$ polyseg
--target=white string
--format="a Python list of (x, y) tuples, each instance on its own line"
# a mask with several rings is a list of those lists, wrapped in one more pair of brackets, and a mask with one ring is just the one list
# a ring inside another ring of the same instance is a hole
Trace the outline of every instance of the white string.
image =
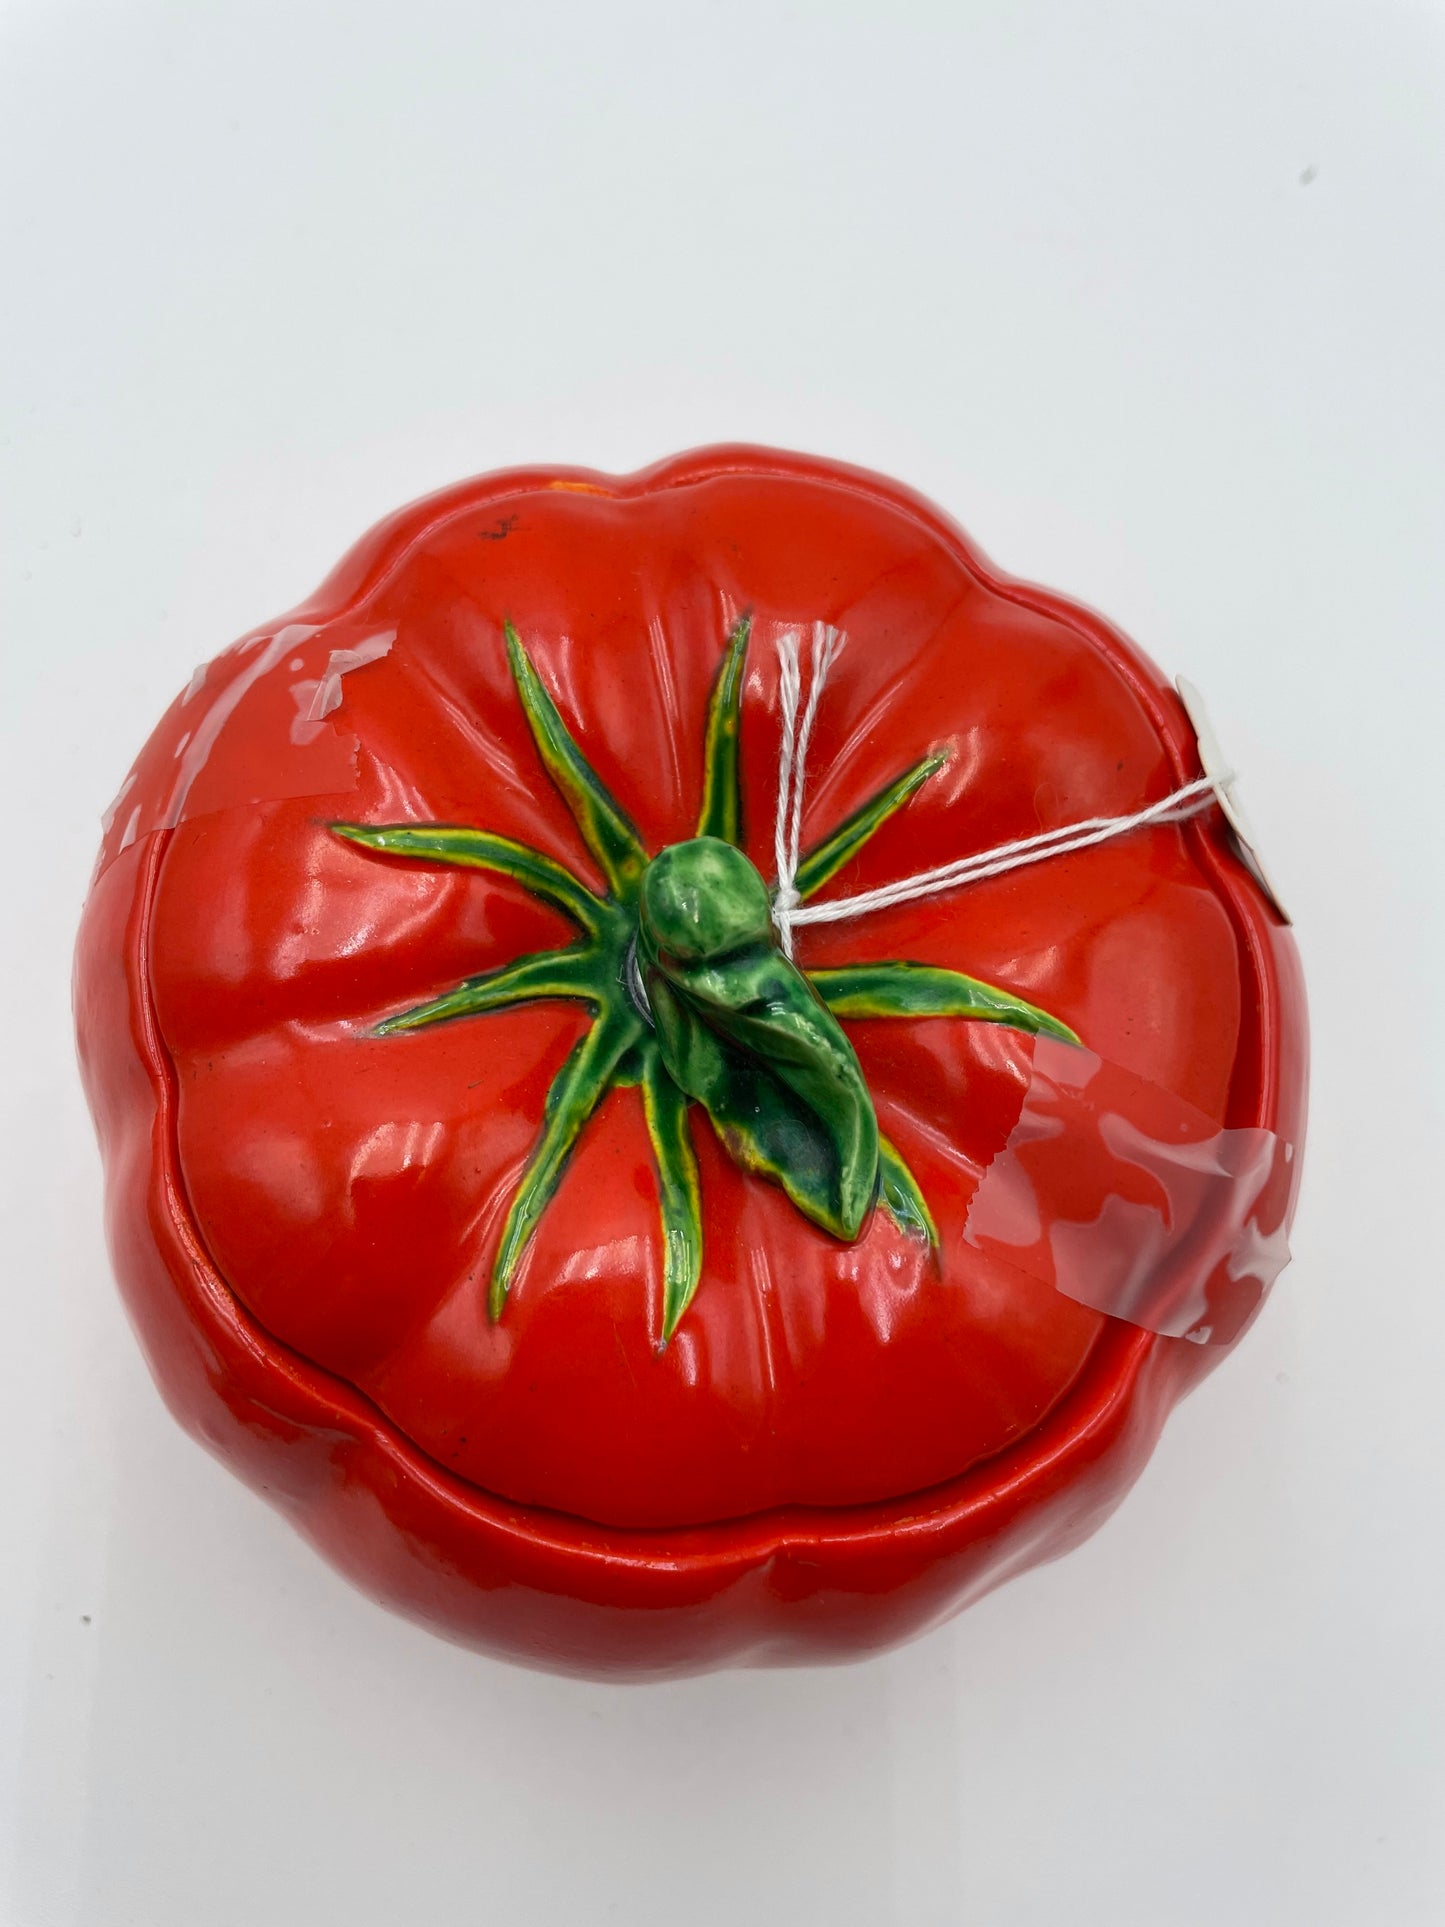
[(795, 887), (800, 855), (807, 750), (824, 684), (845, 639), (842, 633), (819, 623), (813, 627), (810, 684), (800, 726), (797, 716), (802, 694), (800, 639), (790, 631), (778, 638), (781, 736), (774, 850), (777, 873), (773, 915), (784, 954), (792, 959), (794, 927), (844, 920), (922, 898), (1108, 841), (1150, 824), (1185, 820), (1211, 807), (1235, 776), (1229, 770), (1195, 779), (1156, 802), (1126, 816), (1090, 818), (996, 846), (855, 895), (804, 906)]
[(790, 631), (777, 638), (781, 722), (778, 793), (774, 839), (777, 876), (773, 915), (785, 956), (793, 956), (792, 925), (798, 919), (800, 899), (795, 886), (800, 856), (807, 752), (824, 685), (844, 641), (842, 633), (820, 622), (813, 624), (809, 690), (800, 726), (797, 713), (801, 699), (800, 637)]
[(775, 823), (774, 855), (777, 877), (773, 913), (784, 955), (792, 958), (791, 915), (800, 902), (795, 887), (795, 871), (790, 871), (788, 859), (788, 831), (795, 772), (795, 729), (800, 690), (799, 646), (796, 634), (788, 632), (778, 637), (780, 724), (779, 774)]
[(842, 920), (933, 894), (1108, 841), (1150, 823), (1184, 820), (1212, 806), (1216, 799), (1214, 778), (1204, 777), (1185, 785), (1159, 801), (1127, 816), (1089, 819), (1000, 846), (853, 896), (792, 908), (788, 920), (793, 926)]

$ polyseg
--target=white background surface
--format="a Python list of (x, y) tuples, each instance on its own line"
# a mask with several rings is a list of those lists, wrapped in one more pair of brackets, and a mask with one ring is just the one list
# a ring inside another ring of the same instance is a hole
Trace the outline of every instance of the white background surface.
[[(0, 1918), (7, 1927), (278, 1927), (455, 1921), (1051, 1927), (1437, 1927), (1445, 1918), (1441, 1515), (1445, 1513), (1441, 744), (1445, 699), (1445, 10), (1395, 1), (1043, 4), (264, 4), (11, 2), (0, 10), (5, 900), (0, 1527)], [(121, 1315), (101, 1245), (98, 1166), (72, 1063), (67, 959), (105, 802), (194, 662), (298, 599), (373, 519), (416, 494), (491, 465), (555, 459), (623, 470), (698, 441), (741, 437), (826, 452), (895, 473), (953, 511), (1003, 567), (1090, 600), (1204, 689), (1297, 922), (1313, 999), (1316, 1097), (1295, 1260), (1245, 1347), (1176, 1415), (1142, 1484), (1093, 1543), (898, 1655), (840, 1671), (740, 1674), (613, 1690), (531, 1675), (456, 1652), (361, 1600), (164, 1415)]]

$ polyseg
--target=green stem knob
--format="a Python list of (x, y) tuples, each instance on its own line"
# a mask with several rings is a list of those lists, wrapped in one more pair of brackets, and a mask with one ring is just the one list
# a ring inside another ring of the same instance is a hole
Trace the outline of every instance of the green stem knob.
[(806, 1216), (846, 1241), (858, 1239), (877, 1193), (880, 1141), (876, 1117), (858, 1059), (844, 1032), (807, 980), (777, 948), (768, 889), (760, 873), (740, 850), (707, 836), (665, 848), (644, 872), (639, 907), (639, 955), (660, 1053), (677, 1086), (706, 1109), (727, 1150), (740, 1165), (775, 1180)]

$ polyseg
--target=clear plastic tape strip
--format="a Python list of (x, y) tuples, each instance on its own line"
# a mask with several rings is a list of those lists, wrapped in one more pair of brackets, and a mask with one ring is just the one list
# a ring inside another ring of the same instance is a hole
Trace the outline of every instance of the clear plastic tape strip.
[[(358, 737), (345, 725), (346, 678), (386, 656), (395, 641), (395, 630), (373, 631), (348, 618), (326, 625), (291, 623), (272, 633), (248, 638), (197, 671), (141, 754), (103, 820), (103, 838), (97, 874), (129, 846), (152, 831), (237, 805), (349, 792), (356, 788)], [(231, 733), (226, 727), (241, 712), (248, 727)]]
[(1084, 1305), (1158, 1334), (1223, 1345), (1238, 1335), (1289, 1258), (1287, 1238), (1293, 1147), (1263, 1128), (1222, 1128), (1182, 1099), (1085, 1049), (1043, 1037), (1036, 1040), (1033, 1071), (1020, 1116), (1005, 1146), (985, 1172), (969, 1211), (964, 1237), (982, 1251), (1047, 1282)]

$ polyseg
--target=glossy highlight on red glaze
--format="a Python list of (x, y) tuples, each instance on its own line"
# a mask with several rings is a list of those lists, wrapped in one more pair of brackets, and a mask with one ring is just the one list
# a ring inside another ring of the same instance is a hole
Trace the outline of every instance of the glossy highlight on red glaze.
[[(380, 861), (330, 835), (330, 821), (467, 823), (521, 839), (588, 875), (588, 856), (526, 733), (507, 678), (503, 622), (513, 620), (580, 745), (654, 849), (689, 836), (698, 812), (700, 720), (731, 622), (750, 610), (759, 637), (823, 620), (848, 634), (817, 720), (807, 827), (824, 834), (904, 764), (937, 749), (951, 759), (836, 880), (839, 895), (1063, 822), (1138, 809), (1198, 773), (1188, 721), (1158, 674), (1098, 617), (997, 576), (937, 510), (880, 477), (801, 457), (724, 447), (625, 478), (533, 471), (486, 476), (401, 512), (364, 539), (307, 605), (223, 655), (159, 725), (108, 833), (76, 960), (82, 1061), (106, 1156), (115, 1266), (159, 1383), (177, 1413), (373, 1594), (478, 1647), (580, 1672), (659, 1674), (742, 1660), (837, 1658), (906, 1636), (1090, 1531), (1136, 1475), (1170, 1406), (1221, 1352), (1123, 1325), (964, 1239), (978, 1180), (1008, 1142), (1030, 1082), (1031, 1039), (964, 1019), (847, 1024), (886, 1129), (917, 1175), (942, 1235), (937, 1259), (876, 1212), (858, 1245), (832, 1241), (694, 1128), (706, 1220), (705, 1275), (670, 1345), (658, 1351), (655, 1181), (634, 1092), (612, 1091), (582, 1138), (496, 1323), (486, 1313), (489, 1253), (554, 1071), (585, 1026), (578, 1010), (546, 1004), (380, 1037), (375, 1021), (518, 955), (565, 941), (566, 923), (503, 879)], [(1228, 1128), (1261, 1128), (1299, 1146), (1305, 1090), (1303, 1001), (1294, 946), (1212, 813), (855, 922), (798, 931), (806, 968), (902, 956), (984, 977), (1058, 1014), (1098, 1056)], [(769, 875), (779, 695), (771, 645), (751, 651), (741, 717), (745, 848)], [(174, 774), (212, 705), (231, 701), (179, 808)], [(339, 651), (339, 697), (323, 718), (314, 699)]]

